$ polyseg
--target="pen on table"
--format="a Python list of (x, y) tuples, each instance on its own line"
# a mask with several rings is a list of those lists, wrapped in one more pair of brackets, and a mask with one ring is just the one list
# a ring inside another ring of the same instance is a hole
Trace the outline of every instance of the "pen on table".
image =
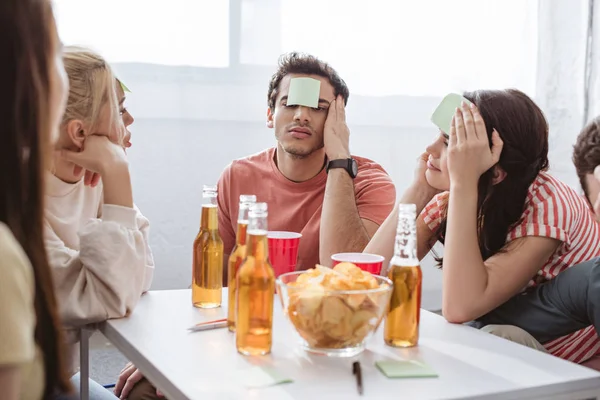
[(357, 386), (358, 392), (361, 396), (363, 393), (362, 376), (360, 364), (357, 360), (353, 364), (353, 373), (356, 377)]
[(227, 327), (227, 319), (224, 318), (224, 319), (202, 322), (195, 325), (187, 329), (190, 330), (188, 331), (194, 332), (206, 330), (217, 329)]

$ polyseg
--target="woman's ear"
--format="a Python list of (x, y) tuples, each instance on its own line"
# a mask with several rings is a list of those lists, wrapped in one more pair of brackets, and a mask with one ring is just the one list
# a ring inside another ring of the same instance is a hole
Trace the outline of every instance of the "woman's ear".
[(492, 181), (492, 185), (495, 185), (501, 182), (506, 178), (507, 174), (499, 165), (497, 165), (493, 167), (493, 169), (494, 173)]
[(87, 131), (82, 121), (80, 120), (70, 120), (66, 125), (66, 131), (71, 145), (78, 149), (83, 149), (83, 143), (87, 135)]

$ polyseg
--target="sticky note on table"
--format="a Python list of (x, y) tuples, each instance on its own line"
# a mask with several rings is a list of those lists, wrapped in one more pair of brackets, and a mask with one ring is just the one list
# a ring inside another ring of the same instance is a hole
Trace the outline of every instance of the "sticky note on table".
[(375, 363), (377, 368), (388, 378), (411, 378), (434, 377), (438, 377), (438, 374), (428, 366), (420, 362), (407, 360), (408, 361), (387, 360), (385, 361), (378, 361)]
[(240, 375), (242, 378), (244, 386), (251, 388), (255, 388), (272, 386), (280, 384), (289, 383), (293, 382), (293, 380), (285, 376), (273, 367), (265, 367), (255, 366), (241, 371), (240, 370)]
[(297, 78), (291, 78), (287, 101), (287, 105), (300, 105), (313, 108), (317, 108), (319, 103), (320, 86), (321, 82), (315, 79), (306, 77), (301, 77)]
[(445, 96), (432, 115), (430, 120), (443, 132), (449, 135), (452, 119), (455, 113), (455, 109), (460, 106), (463, 101), (470, 105), (470, 101), (459, 94), (451, 93)]

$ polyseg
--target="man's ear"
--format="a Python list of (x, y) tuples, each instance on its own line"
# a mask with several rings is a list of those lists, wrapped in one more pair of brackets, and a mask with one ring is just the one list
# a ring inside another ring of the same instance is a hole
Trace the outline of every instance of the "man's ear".
[(66, 131), (69, 138), (69, 142), (77, 149), (83, 149), (83, 143), (87, 135), (87, 131), (82, 121), (80, 120), (70, 120), (66, 126)]
[(271, 129), (274, 128), (274, 119), (273, 112), (270, 107), (268, 107), (267, 112), (267, 117), (266, 126)]
[(494, 171), (494, 175), (492, 181), (492, 185), (496, 185), (496, 184), (500, 183), (506, 178), (507, 174), (499, 165), (497, 165), (493, 167)]

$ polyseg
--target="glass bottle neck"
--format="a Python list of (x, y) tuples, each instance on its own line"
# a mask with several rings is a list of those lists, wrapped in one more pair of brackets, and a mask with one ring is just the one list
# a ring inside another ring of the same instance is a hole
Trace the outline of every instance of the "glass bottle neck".
[(245, 245), (247, 241), (247, 239), (248, 221), (238, 221), (236, 236), (236, 244), (239, 245)]
[(400, 206), (399, 212), (394, 255), (394, 262), (401, 265), (412, 266), (418, 265), (417, 246), (416, 223), (416, 212), (411, 209), (407, 210)]
[(213, 231), (218, 230), (218, 209), (216, 205), (210, 204), (203, 204), (202, 207), (201, 225), (201, 229), (209, 231)]
[(247, 251), (249, 256), (253, 256), (257, 261), (264, 261), (268, 259), (268, 242), (267, 235), (266, 231), (248, 231), (247, 240)]
[(267, 234), (268, 230), (267, 225), (267, 214), (265, 213), (260, 215), (250, 217), (248, 227), (248, 254), (255, 257), (258, 260), (266, 260), (268, 257), (268, 247)]
[(243, 224), (248, 225), (249, 221), (249, 209), (248, 204), (243, 203), (241, 204), (240, 205), (239, 210), (238, 221), (237, 219), (238, 224)]
[(267, 215), (266, 213), (259, 215), (250, 217), (248, 223), (248, 229), (250, 235), (253, 231), (257, 235), (266, 235), (268, 230)]
[(246, 244), (247, 238), (247, 233), (249, 221), (249, 203), (240, 203), (239, 209), (239, 213), (237, 222), (236, 243), (238, 245), (242, 245)]

